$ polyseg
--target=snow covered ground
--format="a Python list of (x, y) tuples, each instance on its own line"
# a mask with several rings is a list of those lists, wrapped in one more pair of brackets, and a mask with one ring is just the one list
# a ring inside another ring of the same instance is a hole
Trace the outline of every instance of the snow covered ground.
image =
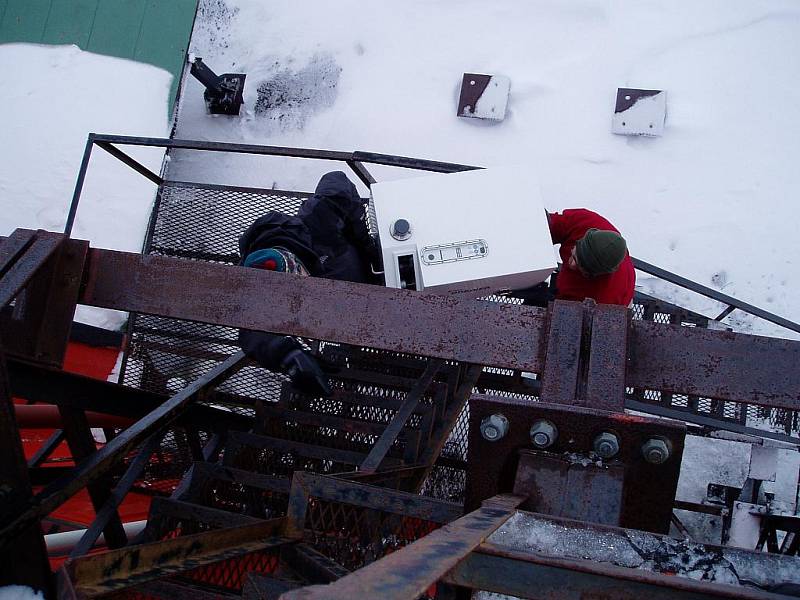
[[(547, 208), (590, 207), (610, 218), (625, 234), (633, 255), (795, 321), (800, 321), (800, 238), (796, 235), (794, 197), (800, 186), (800, 79), (800, 6), (792, 0), (695, 2), (580, 0), (497, 1), (413, 0), (401, 3), (307, 0), (202, 0), (191, 47), (215, 72), (246, 72), (245, 109), (240, 119), (206, 115), (199, 82), (187, 79), (176, 135), (182, 138), (378, 152), (489, 166), (523, 162), (538, 172)], [(321, 173), (337, 165), (310, 161), (181, 153), (169, 166), (171, 178), (311, 191)], [(639, 139), (610, 133), (617, 87), (635, 87), (667, 90), (667, 119), (664, 137)], [(499, 124), (455, 117), (458, 89), (464, 71), (507, 75), (512, 83), (507, 118)], [(639, 273), (639, 288), (714, 316), (722, 307)], [(728, 321), (741, 330), (799, 338), (787, 330), (734, 314)], [(410, 170), (372, 167), (378, 181), (415, 175)]]
[[(162, 137), (169, 136), (168, 99), (171, 75), (164, 70), (141, 63), (84, 52), (75, 46), (50, 46), (26, 44), (0, 44), (0, 63), (10, 83), (5, 90), (5, 115), (3, 119), (3, 143), (0, 149), (0, 235), (8, 235), (18, 227), (63, 231), (88, 133), (93, 132)], [(140, 251), (155, 192), (154, 185), (99, 148), (94, 149), (73, 233), (76, 238), (89, 239), (94, 246), (133, 251)], [(79, 307), (78, 320), (110, 328), (120, 327), (125, 317), (121, 314)], [(160, 171), (164, 151), (150, 148), (131, 148), (129, 154), (156, 172)]]

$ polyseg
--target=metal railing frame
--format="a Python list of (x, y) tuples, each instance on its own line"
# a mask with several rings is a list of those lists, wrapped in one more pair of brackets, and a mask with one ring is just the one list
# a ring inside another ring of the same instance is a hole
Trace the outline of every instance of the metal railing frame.
[[(451, 173), (480, 169), (484, 167), (360, 151), (348, 152), (313, 149), (160, 138), (137, 137), (89, 133), (87, 140), (64, 231), (67, 236), (71, 235), (93, 147), (98, 146), (154, 183), (160, 185), (168, 182), (118, 148), (113, 144), (218, 152), (224, 152), (337, 161), (346, 163), (368, 188), (376, 181), (363, 163), (442, 173)], [(737, 309), (789, 330), (800, 333), (800, 324), (792, 321), (646, 262), (632, 257), (633, 263), (636, 269), (726, 305), (725, 309), (712, 320), (720, 321)]]

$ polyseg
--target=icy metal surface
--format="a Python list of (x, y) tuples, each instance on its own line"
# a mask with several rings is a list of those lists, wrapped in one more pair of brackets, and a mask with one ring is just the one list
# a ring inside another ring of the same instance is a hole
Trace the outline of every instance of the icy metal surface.
[(782, 583), (800, 583), (800, 558), (780, 555), (752, 552), (695, 543), (638, 531), (594, 526), (567, 520), (554, 520), (531, 513), (519, 511), (487, 539), (491, 542), (509, 549), (530, 552), (551, 557), (583, 560), (701, 581), (740, 586), (752, 586), (766, 588)]

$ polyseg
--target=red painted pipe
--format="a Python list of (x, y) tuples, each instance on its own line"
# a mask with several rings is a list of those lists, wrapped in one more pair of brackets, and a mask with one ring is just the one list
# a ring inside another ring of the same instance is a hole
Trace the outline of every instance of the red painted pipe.
[[(16, 420), (19, 428), (26, 429), (62, 429), (61, 417), (57, 406), (44, 404), (26, 405), (15, 404)], [(134, 423), (135, 419), (88, 411), (86, 414), (90, 427), (101, 428), (124, 428)]]

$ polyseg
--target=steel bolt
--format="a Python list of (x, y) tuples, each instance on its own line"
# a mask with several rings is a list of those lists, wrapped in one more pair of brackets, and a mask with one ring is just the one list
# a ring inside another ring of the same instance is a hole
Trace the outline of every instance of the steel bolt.
[(551, 446), (556, 442), (558, 435), (558, 431), (554, 424), (550, 421), (541, 419), (533, 423), (530, 430), (530, 438), (533, 445), (539, 449), (545, 449)]
[(609, 459), (618, 454), (620, 447), (618, 438), (614, 433), (608, 432), (603, 432), (594, 438), (593, 446), (594, 452), (603, 459)]
[(661, 464), (667, 461), (671, 454), (671, 449), (669, 444), (666, 440), (658, 438), (651, 438), (644, 443), (642, 447), (642, 453), (646, 461), (652, 464)]
[(504, 437), (507, 433), (509, 424), (507, 419), (503, 414), (497, 413), (483, 419), (480, 426), (481, 433), (484, 439), (491, 442), (497, 441)]

